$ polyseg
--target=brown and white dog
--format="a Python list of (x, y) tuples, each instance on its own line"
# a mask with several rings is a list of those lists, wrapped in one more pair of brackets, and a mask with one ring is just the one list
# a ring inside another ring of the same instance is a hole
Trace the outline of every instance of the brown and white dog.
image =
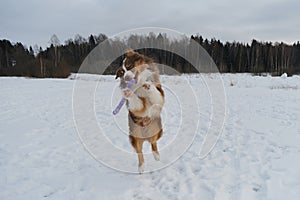
[[(144, 160), (142, 150), (143, 142), (147, 141), (151, 143), (153, 153), (155, 160), (159, 160), (160, 157), (157, 146), (157, 141), (162, 135), (161, 111), (164, 104), (164, 93), (159, 78), (159, 71), (157, 67), (151, 59), (132, 50), (128, 50), (125, 54), (125, 58), (123, 62), (123, 66), (118, 69), (116, 73), (116, 77), (121, 79), (120, 87), (122, 90), (127, 101), (126, 102), (127, 108), (129, 112), (128, 116), (129, 128), (129, 138), (131, 143), (138, 155), (138, 169), (141, 174), (144, 170), (143, 166)], [(133, 77), (137, 83), (130, 88), (126, 88), (126, 82), (130, 81)]]

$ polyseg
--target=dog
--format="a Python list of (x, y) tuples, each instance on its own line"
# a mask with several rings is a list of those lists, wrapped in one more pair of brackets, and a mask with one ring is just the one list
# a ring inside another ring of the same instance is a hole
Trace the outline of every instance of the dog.
[[(159, 70), (152, 59), (132, 50), (127, 50), (125, 53), (125, 58), (122, 65), (116, 72), (116, 79), (121, 78), (120, 87), (126, 99), (126, 105), (128, 110), (129, 138), (131, 144), (138, 155), (138, 170), (140, 174), (144, 172), (144, 159), (142, 151), (143, 142), (147, 141), (151, 143), (153, 155), (156, 161), (160, 160), (160, 156), (157, 145), (157, 141), (159, 140), (163, 133), (161, 118), (161, 113), (164, 103), (164, 92), (161, 85), (160, 80)], [(126, 88), (127, 82), (132, 79), (135, 79), (135, 83), (130, 89)]]

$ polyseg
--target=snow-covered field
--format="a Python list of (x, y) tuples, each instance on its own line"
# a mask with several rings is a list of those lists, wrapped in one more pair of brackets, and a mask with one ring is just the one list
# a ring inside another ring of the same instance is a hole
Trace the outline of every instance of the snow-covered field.
[[(116, 89), (118, 84), (112, 76), (99, 76), (84, 75), (76, 80), (70, 79), (35, 79), (8, 77), (0, 77), (0, 200), (21, 199), (171, 199), (226, 199), (230, 200), (251, 199), (300, 199), (300, 77), (258, 77), (247, 74), (224, 74), (223, 78), (226, 97), (226, 117), (223, 131), (213, 151), (203, 159), (199, 159), (199, 151), (208, 129), (210, 128), (211, 102), (205, 85), (200, 75), (180, 76), (162, 76), (162, 82), (166, 87), (166, 103), (163, 115), (165, 133), (159, 143), (162, 165), (168, 165), (169, 155), (176, 155), (176, 147), (164, 153), (164, 149), (171, 147), (177, 136), (178, 126), (194, 126), (197, 120), (193, 117), (182, 119), (178, 108), (186, 106), (185, 102), (178, 102), (177, 96), (185, 93), (184, 80), (188, 80), (189, 84), (194, 88), (199, 104), (195, 112), (200, 122), (192, 145), (181, 157), (172, 164), (162, 169), (140, 175), (118, 171), (104, 165), (93, 158), (80, 141), (73, 118), (72, 91), (75, 82), (88, 85), (97, 83), (102, 86), (95, 91), (95, 116), (82, 115), (80, 120), (89, 130), (89, 121), (95, 117), (109, 140), (118, 148), (133, 153), (126, 134), (126, 108), (114, 119), (110, 113), (119, 100), (120, 95)], [(137, 167), (136, 155), (125, 164), (119, 156), (112, 153), (110, 159), (119, 167)], [(150, 156), (146, 157), (145, 171), (156, 165), (154, 159)], [(145, 154), (150, 153), (149, 146), (144, 145)], [(202, 75), (213, 80), (215, 75)], [(108, 151), (102, 155), (110, 155)], [(190, 98), (187, 94), (185, 100)]]

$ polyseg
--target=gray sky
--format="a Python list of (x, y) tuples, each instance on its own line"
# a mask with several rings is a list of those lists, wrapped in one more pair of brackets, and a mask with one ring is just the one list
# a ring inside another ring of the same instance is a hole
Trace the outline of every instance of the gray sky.
[(198, 33), (206, 38), (210, 38), (214, 37), (223, 41), (234, 41), (249, 42), (254, 38), (261, 41), (280, 41), (291, 43), (300, 40), (300, 1), (298, 0), (222, 0), (167, 0), (108, 0), (106, 1), (99, 0), (0, 0), (0, 39), (8, 39), (14, 42), (20, 41), (28, 46), (36, 44), (44, 47), (48, 45), (51, 35), (56, 34), (63, 44), (68, 38), (74, 38), (77, 33), (86, 38), (91, 34), (96, 34), (103, 33), (109, 36), (115, 35), (122, 31), (135, 28), (152, 26), (173, 29), (188, 35)]

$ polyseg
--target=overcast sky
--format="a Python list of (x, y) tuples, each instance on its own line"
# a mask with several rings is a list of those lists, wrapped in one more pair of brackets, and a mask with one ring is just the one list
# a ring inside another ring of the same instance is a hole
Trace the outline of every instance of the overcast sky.
[(254, 38), (261, 41), (280, 41), (291, 43), (300, 40), (300, 0), (294, 0), (217, 0), (121, 0), (117, 1), (113, 0), (24, 0), (0, 0), (0, 39), (8, 39), (14, 42), (20, 41), (28, 46), (36, 44), (44, 47), (48, 45), (51, 35), (56, 34), (62, 43), (69, 38), (73, 38), (77, 34), (87, 37), (91, 34), (97, 34), (102, 33), (111, 36), (130, 29), (142, 27), (159, 27), (173, 29), (188, 35), (193, 34), (198, 34), (202, 35), (206, 38), (210, 38), (214, 37), (223, 41), (234, 41), (249, 42)]

